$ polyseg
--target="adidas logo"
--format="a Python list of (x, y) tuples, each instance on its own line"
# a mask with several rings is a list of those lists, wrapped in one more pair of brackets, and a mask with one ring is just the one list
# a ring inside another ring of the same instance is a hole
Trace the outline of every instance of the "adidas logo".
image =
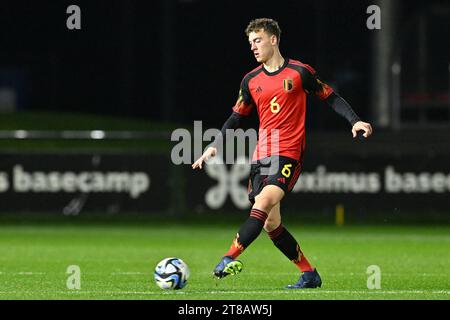
[(262, 89), (259, 85), (257, 89), (256, 88), (256, 93), (261, 93), (262, 91)]
[(278, 178), (277, 180), (282, 183), (285, 184), (285, 178), (284, 177), (282, 178)]

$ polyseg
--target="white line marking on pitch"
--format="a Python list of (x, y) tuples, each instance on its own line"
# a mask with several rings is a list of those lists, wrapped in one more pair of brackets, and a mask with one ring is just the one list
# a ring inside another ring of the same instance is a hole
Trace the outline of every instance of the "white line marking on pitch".
[(18, 272), (16, 273), (12, 273), (10, 274), (17, 275), (42, 275), (47, 273), (43, 272)]
[(42, 293), (65, 294), (110, 294), (121, 295), (119, 294), (128, 295), (184, 295), (199, 294), (272, 294), (327, 294), (336, 294), (341, 293), (354, 294), (358, 293), (371, 294), (402, 294), (406, 293), (417, 294), (423, 294), (427, 293), (432, 294), (439, 294), (450, 295), (450, 291), (440, 290), (424, 291), (426, 290), (392, 290), (388, 291), (374, 290), (317, 290), (313, 291), (303, 290), (287, 290), (261, 291), (196, 291), (174, 292), (162, 292), (130, 291), (86, 291), (82, 290), (72, 291), (66, 290), (68, 291), (0, 291), (0, 294), (23, 294)]
[(46, 274), (46, 272), (37, 272), (25, 271), (22, 271), (18, 272), (0, 272), (0, 275), (39, 275)]
[[(360, 272), (362, 273), (334, 273), (327, 275), (331, 277), (338, 276), (361, 276), (365, 277), (368, 275), (365, 273)], [(423, 276), (439, 276), (444, 277), (446, 276), (441, 273), (417, 273), (414, 275)], [(246, 272), (245, 275), (255, 276), (266, 275), (267, 275), (267, 273), (259, 272)], [(278, 272), (277, 275), (285, 276), (286, 275), (291, 275), (298, 276), (298, 273), (288, 272)], [(386, 272), (382, 274), (385, 276), (401, 276), (404, 274), (398, 273), (388, 273)], [(199, 272), (196, 274), (203, 275), (210, 275), (213, 273), (211, 272)], [(407, 276), (411, 276), (409, 275), (404, 275)]]
[(140, 272), (114, 272), (110, 274), (113, 275), (144, 275), (148, 273)]

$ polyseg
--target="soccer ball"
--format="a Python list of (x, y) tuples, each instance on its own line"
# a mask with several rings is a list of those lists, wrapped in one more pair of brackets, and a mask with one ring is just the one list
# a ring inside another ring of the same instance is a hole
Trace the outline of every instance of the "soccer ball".
[(159, 262), (155, 268), (154, 277), (156, 284), (162, 289), (181, 289), (186, 286), (190, 273), (189, 269), (186, 263), (182, 260), (178, 258), (174, 257), (169, 257), (171, 258), (166, 258)]

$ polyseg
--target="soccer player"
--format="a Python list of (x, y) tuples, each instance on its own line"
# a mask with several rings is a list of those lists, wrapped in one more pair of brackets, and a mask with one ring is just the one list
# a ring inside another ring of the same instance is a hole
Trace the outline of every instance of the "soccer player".
[[(260, 122), (258, 143), (253, 155), (249, 184), (249, 200), (253, 205), (248, 218), (241, 226), (229, 249), (212, 273), (219, 278), (236, 274), (242, 270), (242, 263), (237, 258), (259, 235), (264, 228), (276, 247), (290, 260), (294, 263), (301, 273), (299, 280), (294, 284), (286, 286), (291, 289), (320, 287), (322, 283), (321, 277), (305, 256), (296, 240), (281, 222), (280, 202), (286, 194), (292, 190), (300, 174), (305, 147), (305, 118), (307, 94), (314, 96), (327, 103), (335, 111), (351, 124), (354, 139), (360, 130), (367, 139), (372, 133), (371, 125), (360, 120), (349, 104), (329, 86), (320, 80), (315, 70), (310, 66), (299, 61), (282, 57), (279, 48), (281, 29), (274, 19), (262, 18), (251, 21), (245, 31), (254, 57), (260, 65), (243, 77), (238, 98), (231, 115), (224, 124), (212, 147), (208, 148), (198, 160), (192, 165), (192, 169), (201, 168), (203, 163), (217, 154), (217, 143), (226, 137), (226, 130), (239, 128), (241, 119), (250, 115), (252, 109), (257, 109)], [(272, 139), (275, 131), (278, 139)]]

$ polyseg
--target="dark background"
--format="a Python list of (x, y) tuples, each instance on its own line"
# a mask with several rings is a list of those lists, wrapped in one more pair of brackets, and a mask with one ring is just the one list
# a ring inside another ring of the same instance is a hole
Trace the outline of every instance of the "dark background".
[[(251, 19), (261, 17), (272, 17), (278, 21), (282, 30), (281, 51), (284, 56), (300, 60), (313, 66), (354, 108), (365, 119), (371, 119), (371, 71), (373, 60), (373, 36), (379, 31), (366, 29), (367, 7), (375, 1), (218, 1), (194, 0), (161, 0), (157, 1), (13, 1), (3, 2), (0, 7), (1, 22), (0, 83), (12, 82), (19, 92), (18, 110), (72, 111), (144, 118), (153, 121), (174, 121), (188, 124), (195, 120), (203, 120), (207, 126), (220, 126), (234, 104), (242, 77), (258, 65), (250, 53), (244, 30)], [(397, 19), (393, 22), (399, 26), (395, 41), (404, 41), (404, 61), (409, 62), (412, 68), (405, 68), (404, 83), (414, 88), (416, 78), (414, 15), (434, 5), (443, 5), (445, 1), (399, 1)], [(427, 72), (432, 75), (432, 88), (448, 89), (447, 66), (438, 63), (449, 59), (448, 23), (431, 26), (428, 33), (430, 64)], [(315, 101), (310, 101), (308, 126), (313, 129), (328, 130), (340, 130), (348, 127), (347, 123)], [(81, 7), (81, 30), (67, 30), (66, 25), (66, 9), (71, 3)]]

